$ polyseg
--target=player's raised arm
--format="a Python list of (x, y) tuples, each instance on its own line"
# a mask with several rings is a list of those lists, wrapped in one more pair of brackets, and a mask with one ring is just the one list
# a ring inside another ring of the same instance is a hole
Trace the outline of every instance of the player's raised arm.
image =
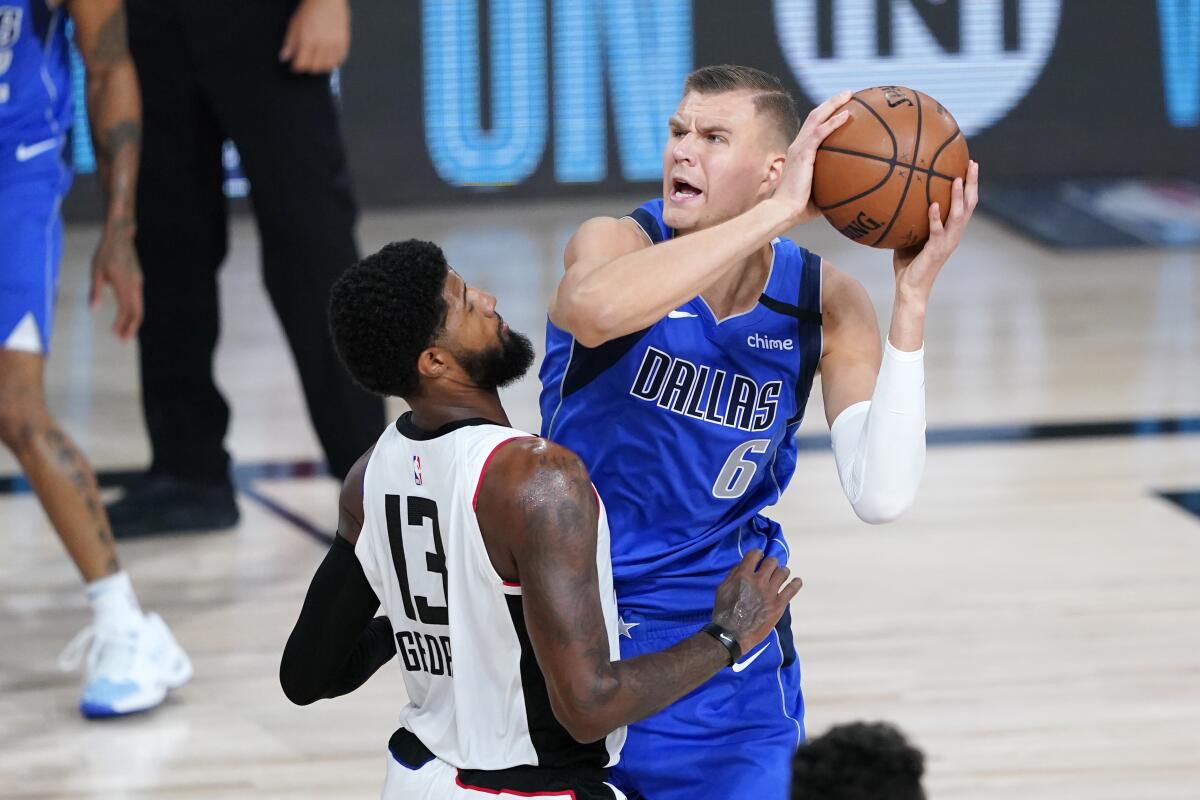
[[(818, 106), (809, 115), (785, 155), (781, 149), (765, 171), (763, 193), (772, 195), (744, 212), (715, 226), (703, 228), (652, 247), (633, 221), (597, 217), (584, 223), (569, 242), (564, 255), (566, 272), (551, 303), (550, 319), (589, 348), (652, 325), (679, 305), (699, 295), (731, 269), (778, 236), (816, 215), (810, 201), (813, 162), (820, 142), (848, 118), (846, 114), (833, 112), (850, 97), (847, 91)], [(709, 139), (720, 140), (723, 135), (715, 131), (673, 129), (667, 157), (687, 170)], [(673, 179), (669, 169), (663, 180), (666, 190)]]
[(797, 216), (781, 201), (767, 200), (745, 213), (719, 225), (651, 247), (634, 222), (609, 218), (589, 219), (569, 241), (564, 256), (566, 272), (551, 302), (550, 319), (590, 348), (652, 325), (679, 305), (697, 296), (730, 268), (797, 223)]
[(896, 252), (895, 265), (897, 289), (887, 343), (881, 354), (878, 328), (871, 302), (861, 284), (827, 264), (823, 266), (824, 351), (821, 362), (823, 398), (841, 484), (857, 515), (870, 524), (895, 520), (914, 503), (925, 461), (925, 396), (923, 354), (925, 312), (934, 280), (957, 245), (977, 203), (978, 166), (972, 161), (966, 182), (957, 179), (953, 188), (951, 210), (946, 225), (942, 226), (936, 203), (929, 209), (931, 238), (921, 249)]
[(514, 442), (498, 451), (482, 485), (476, 509), (482, 531), (489, 542), (508, 542), (522, 589), (525, 623), (547, 686), (548, 694), (555, 716), (572, 736), (583, 743), (598, 740), (617, 728), (649, 716), (700, 685), (737, 658), (737, 648), (747, 651), (768, 635), (800, 588), (799, 579), (788, 582), (789, 571), (753, 550), (718, 589), (713, 621), (736, 640), (735, 650), (728, 649), (714, 636), (702, 631), (668, 649), (624, 661), (613, 661), (600, 598), (597, 559), (598, 500), (581, 462), (572, 452), (541, 440), (531, 439)]
[(396, 654), (396, 645), (388, 617), (373, 617), (381, 603), (368, 582), (353, 549), (363, 525), (362, 489), (364, 473), (373, 447), (351, 469), (344, 482), (339, 505), (339, 529), (334, 541), (312, 580), (299, 617), (286, 645), (280, 667), (280, 682), (286, 696), (295, 704), (306, 705), (319, 699), (336, 697), (353, 691)]

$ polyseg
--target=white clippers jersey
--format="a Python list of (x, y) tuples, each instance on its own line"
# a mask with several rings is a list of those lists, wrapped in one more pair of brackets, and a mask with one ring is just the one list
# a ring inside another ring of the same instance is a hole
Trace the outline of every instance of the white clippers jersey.
[[(575, 742), (552, 714), (544, 679), (526, 631), (519, 584), (504, 583), (490, 562), (473, 506), (488, 459), (502, 443), (531, 434), (477, 419), (456, 422), (430, 434), (414, 427), (406, 414), (384, 432), (369, 460), (364, 479), (364, 524), (354, 551), (390, 620), (396, 637), (409, 703), (400, 713), (400, 722), (440, 759), (458, 768), (493, 770), (523, 765), (550, 767), (606, 767), (616, 763), (626, 735), (623, 727), (593, 745)], [(619, 658), (616, 602), (612, 579), (607, 518), (601, 503), (597, 541), (599, 588), (611, 659)]]

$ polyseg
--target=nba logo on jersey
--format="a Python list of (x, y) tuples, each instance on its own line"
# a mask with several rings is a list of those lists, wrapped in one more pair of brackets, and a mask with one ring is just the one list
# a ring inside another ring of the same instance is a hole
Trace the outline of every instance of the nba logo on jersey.
[(423, 485), (423, 479), (421, 467), (421, 461), (419, 456), (415, 455), (413, 457), (413, 478), (417, 486)]

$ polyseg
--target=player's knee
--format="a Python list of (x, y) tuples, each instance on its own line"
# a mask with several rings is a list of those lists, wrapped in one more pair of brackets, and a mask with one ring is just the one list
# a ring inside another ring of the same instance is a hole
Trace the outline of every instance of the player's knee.
[(39, 394), (28, 389), (0, 379), (0, 440), (11, 452), (18, 453), (31, 446), (37, 426), (48, 414)]
[(28, 403), (12, 402), (0, 392), (0, 440), (10, 451), (17, 453), (27, 448), (32, 444), (35, 424), (37, 416)]

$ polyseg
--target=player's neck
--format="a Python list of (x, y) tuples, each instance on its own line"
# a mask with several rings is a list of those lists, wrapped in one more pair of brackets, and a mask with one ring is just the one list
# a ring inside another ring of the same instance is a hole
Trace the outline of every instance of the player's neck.
[(411, 420), (412, 424), (424, 431), (431, 432), (436, 431), (446, 425), (466, 419), (486, 419), (499, 425), (510, 426), (509, 420), (500, 400), (497, 392), (477, 390), (471, 393), (450, 397), (444, 395), (439, 397), (412, 398), (408, 401), (412, 412)]
[(774, 255), (773, 247), (769, 244), (726, 271), (721, 279), (705, 289), (701, 295), (718, 320), (745, 312), (753, 308), (764, 291), (768, 280)]

